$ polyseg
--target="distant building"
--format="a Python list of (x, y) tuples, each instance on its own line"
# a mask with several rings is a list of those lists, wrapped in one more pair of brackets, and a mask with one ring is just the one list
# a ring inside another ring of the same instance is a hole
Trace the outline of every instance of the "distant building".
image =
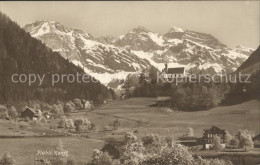
[(26, 118), (28, 118), (32, 120), (34, 118), (38, 117), (37, 114), (36, 110), (35, 110), (31, 108), (28, 108), (28, 107), (22, 112), (21, 117)]
[(257, 135), (252, 139), (254, 143), (254, 147), (256, 148), (260, 148), (260, 134)]
[(221, 141), (221, 144), (224, 149), (225, 147), (225, 142), (224, 144), (225, 140), (224, 140), (226, 133), (226, 131), (219, 128), (215, 126), (212, 126), (212, 128), (207, 130), (204, 130), (204, 132), (203, 136), (200, 140), (203, 144), (203, 148), (206, 149), (210, 149), (212, 147), (213, 137), (216, 136), (220, 137)]
[(21, 117), (26, 118), (28, 118), (32, 120), (37, 120), (42, 117), (43, 114), (42, 113), (40, 109), (38, 110), (36, 110), (32, 108), (26, 107), (26, 109), (22, 112)]
[(191, 146), (189, 147), (194, 146), (198, 146), (199, 144), (196, 137), (180, 137), (182, 138), (178, 138), (180, 139), (178, 140), (180, 144), (187, 146)]
[(163, 77), (166, 78), (177, 78), (184, 77), (185, 75), (185, 67), (180, 67), (168, 68), (168, 64), (166, 62), (165, 67), (163, 71)]

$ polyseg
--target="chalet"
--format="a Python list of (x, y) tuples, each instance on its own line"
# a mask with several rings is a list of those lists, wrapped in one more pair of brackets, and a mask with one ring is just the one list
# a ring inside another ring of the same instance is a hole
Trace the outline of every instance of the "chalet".
[(37, 114), (36, 110), (35, 110), (31, 108), (28, 107), (22, 112), (21, 117), (26, 118), (28, 118), (32, 120), (33, 118), (37, 118)]
[(252, 139), (254, 143), (254, 147), (256, 148), (260, 148), (260, 134), (257, 135)]
[(167, 96), (160, 96), (162, 97), (157, 97), (156, 102), (157, 106), (160, 107), (170, 107), (172, 105), (172, 101), (171, 97)]
[(203, 148), (206, 149), (210, 149), (213, 141), (213, 137), (216, 136), (220, 137), (221, 141), (221, 144), (224, 149), (225, 147), (224, 139), (226, 134), (226, 131), (219, 128), (215, 126), (211, 126), (213, 127), (207, 130), (204, 130), (204, 132), (203, 137), (199, 140), (201, 140), (203, 144)]

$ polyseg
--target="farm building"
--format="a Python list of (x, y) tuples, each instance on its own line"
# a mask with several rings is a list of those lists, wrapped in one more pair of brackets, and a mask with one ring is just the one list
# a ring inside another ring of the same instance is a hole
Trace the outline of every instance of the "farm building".
[(196, 137), (180, 137), (182, 138), (178, 138), (180, 139), (178, 140), (180, 144), (187, 146), (198, 146), (199, 144)]
[(37, 114), (36, 110), (35, 110), (31, 108), (28, 108), (28, 107), (22, 112), (21, 117), (26, 118), (28, 118), (32, 120), (33, 118), (37, 118)]
[(199, 142), (203, 144), (203, 148), (206, 149), (210, 149), (212, 146), (212, 144), (214, 136), (216, 136), (220, 137), (221, 141), (221, 144), (224, 149), (225, 147), (225, 142), (224, 138), (226, 134), (226, 131), (219, 128), (215, 126), (212, 126), (212, 128), (207, 130), (204, 130), (204, 133), (202, 138), (198, 139)]
[(257, 135), (252, 139), (254, 143), (254, 147), (256, 148), (260, 148), (260, 134)]
[(28, 118), (32, 120), (37, 120), (40, 116), (41, 118), (42, 114), (41, 110), (36, 110), (32, 108), (26, 107), (26, 109), (22, 112), (21, 117), (26, 118)]

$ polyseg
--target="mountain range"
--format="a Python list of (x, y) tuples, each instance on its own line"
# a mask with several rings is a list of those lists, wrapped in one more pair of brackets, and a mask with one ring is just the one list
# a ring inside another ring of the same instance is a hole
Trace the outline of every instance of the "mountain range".
[(176, 27), (171, 28), (167, 33), (161, 34), (151, 31), (143, 27), (138, 27), (131, 30), (124, 35), (119, 36), (118, 38), (111, 36), (104, 36), (96, 38), (90, 34), (80, 30), (67, 27), (56, 21), (37, 21), (33, 23), (25, 25), (24, 29), (34, 37), (40, 40), (53, 50), (59, 52), (62, 56), (83, 69), (87, 73), (93, 76), (104, 84), (108, 84), (115, 80), (125, 79), (127, 75), (140, 72), (148, 69), (153, 66), (162, 71), (165, 63), (170, 67), (184, 66), (187, 73), (210, 73), (208, 74), (230, 73), (236, 70), (248, 57), (254, 50), (251, 48), (240, 46), (233, 48), (228, 47), (210, 34), (201, 33)]

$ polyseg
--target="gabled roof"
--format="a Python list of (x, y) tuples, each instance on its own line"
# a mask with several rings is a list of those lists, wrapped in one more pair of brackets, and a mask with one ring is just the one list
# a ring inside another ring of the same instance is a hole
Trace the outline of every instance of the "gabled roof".
[(168, 68), (167, 71), (168, 74), (184, 74), (184, 67), (180, 67), (176, 68)]
[(30, 112), (37, 113), (35, 112), (37, 111), (32, 108), (27, 108), (22, 112), (25, 112), (27, 110), (32, 111)]
[(196, 142), (197, 138), (195, 137), (187, 137), (183, 136), (185, 137), (181, 137), (180, 136), (179, 141), (194, 141), (195, 140)]
[(216, 133), (217, 132), (226, 133), (226, 131), (219, 128), (215, 126), (212, 126), (209, 130), (205, 130), (203, 131), (208, 132), (213, 133), (211, 132)]

